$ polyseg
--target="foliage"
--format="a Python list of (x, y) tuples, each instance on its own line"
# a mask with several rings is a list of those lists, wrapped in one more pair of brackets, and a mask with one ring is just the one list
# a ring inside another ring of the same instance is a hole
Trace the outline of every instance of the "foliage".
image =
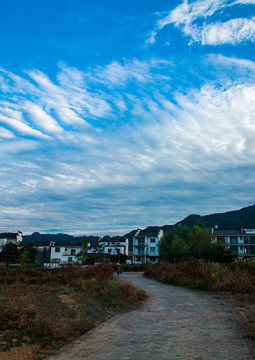
[(187, 243), (184, 238), (181, 237), (177, 234), (176, 234), (173, 239), (171, 243), (170, 249), (175, 261), (179, 262), (183, 260), (189, 255), (190, 251), (189, 247)]
[(206, 229), (203, 225), (202, 223), (198, 223), (188, 234), (187, 239), (190, 249), (190, 255), (196, 258), (201, 258), (208, 259), (210, 255), (211, 243), (210, 233), (210, 229)]
[(88, 240), (84, 239), (82, 243), (81, 251), (76, 255), (77, 260), (81, 263), (84, 264), (85, 264), (85, 260), (87, 255), (88, 245)]
[(27, 242), (29, 243), (24, 243), (20, 251), (20, 254), (19, 259), (21, 263), (34, 263), (36, 258), (37, 253), (37, 249), (34, 244), (33, 242)]
[(229, 291), (235, 293), (255, 293), (255, 275), (238, 266), (232, 265), (232, 267), (223, 264), (211, 262), (207, 263), (202, 260), (191, 258), (188, 261), (180, 263), (172, 264), (166, 261), (162, 261), (159, 263), (152, 265), (146, 269), (144, 275), (166, 283), (213, 291)]
[[(159, 253), (160, 257), (166, 259), (170, 261), (178, 261), (188, 255), (189, 252), (188, 247), (186, 241), (189, 230), (186, 226), (179, 225), (176, 227), (171, 231), (167, 230), (164, 234), (164, 235), (160, 242), (159, 247)], [(178, 244), (180, 241), (180, 245)]]
[(233, 261), (237, 259), (238, 255), (238, 254), (231, 249), (227, 249), (222, 245), (218, 245), (220, 244), (216, 245), (212, 245), (211, 247), (210, 254), (210, 260), (214, 262), (216, 262), (228, 264), (232, 263)]
[(20, 254), (20, 250), (19, 250), (17, 245), (12, 243), (8, 243), (4, 245), (2, 250), (0, 254), (0, 262), (11, 263), (18, 263)]
[(134, 264), (127, 264), (123, 263), (122, 265), (121, 263), (121, 268), (123, 272), (143, 272), (147, 267), (151, 265), (151, 263)]

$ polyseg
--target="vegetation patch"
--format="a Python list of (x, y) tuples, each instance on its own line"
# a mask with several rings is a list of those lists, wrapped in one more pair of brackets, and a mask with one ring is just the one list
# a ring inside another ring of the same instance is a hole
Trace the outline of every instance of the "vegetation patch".
[(191, 258), (187, 261), (178, 263), (171, 263), (164, 260), (156, 264), (150, 266), (145, 270), (144, 275), (155, 279), (159, 281), (171, 284), (212, 291), (226, 291), (234, 293), (255, 293), (255, 277), (252, 270), (244, 269), (240, 262), (233, 264), (227, 265), (219, 263), (209, 262), (193, 258)]
[(37, 359), (41, 356), (47, 355), (67, 342), (93, 328), (110, 316), (130, 306), (146, 299), (146, 293), (135, 288), (131, 284), (121, 282), (113, 276), (113, 267), (106, 264), (101, 264), (90, 268), (68, 267), (54, 269), (38, 268), (27, 266), (22, 266), (18, 268), (0, 267), (0, 358), (14, 360), (14, 348), (25, 349), (29, 350), (29, 358)]
[(121, 264), (121, 270), (124, 272), (141, 272), (145, 271), (147, 267), (151, 265), (151, 263), (143, 263), (141, 264)]

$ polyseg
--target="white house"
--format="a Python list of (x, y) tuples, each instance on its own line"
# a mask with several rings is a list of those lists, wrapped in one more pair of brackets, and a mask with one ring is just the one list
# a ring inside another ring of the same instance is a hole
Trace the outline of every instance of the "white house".
[(128, 249), (129, 243), (127, 238), (125, 239), (121, 239), (117, 237), (118, 238), (112, 238), (108, 240), (106, 240), (102, 239), (100, 242), (100, 248), (101, 246), (100, 253), (102, 253), (110, 255), (124, 255), (128, 256)]
[(19, 245), (22, 240), (22, 233), (23, 232), (19, 231), (16, 233), (6, 232), (4, 233), (0, 233), (0, 251), (2, 250), (3, 246), (9, 243), (12, 243), (16, 245)]
[(159, 243), (163, 236), (163, 231), (157, 228), (150, 228), (143, 230), (138, 229), (135, 234), (133, 238), (133, 263), (137, 264), (149, 262), (154, 263), (159, 260)]
[(72, 243), (68, 242), (68, 243), (63, 242), (59, 243), (55, 242), (51, 242), (53, 243), (50, 243), (51, 247), (50, 256), (50, 262), (54, 262), (63, 264), (67, 263), (72, 264), (77, 262), (77, 258), (76, 255), (80, 252), (82, 248), (82, 244), (80, 242), (78, 243)]
[(212, 228), (211, 237), (211, 244), (222, 244), (225, 248), (229, 249), (229, 248), (237, 252), (240, 257), (249, 261), (255, 261), (255, 229), (244, 229), (244, 228), (233, 230), (226, 230), (218, 229), (218, 225)]

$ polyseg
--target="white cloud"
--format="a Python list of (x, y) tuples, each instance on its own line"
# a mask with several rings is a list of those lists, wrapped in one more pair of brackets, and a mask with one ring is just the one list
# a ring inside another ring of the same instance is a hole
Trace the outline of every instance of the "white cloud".
[(214, 55), (215, 54), (210, 54), (207, 58), (215, 64), (220, 64), (228, 66), (235, 66), (240, 69), (238, 70), (244, 69), (249, 70), (255, 74), (255, 63), (252, 61), (247, 59), (231, 57), (224, 56), (220, 54)]
[[(156, 39), (156, 35), (167, 25), (172, 24), (176, 27), (180, 28), (186, 36), (189, 36), (193, 42), (199, 42), (203, 45), (216, 45), (229, 43), (234, 45), (246, 41), (255, 41), (254, 18), (234, 18), (225, 22), (224, 21), (215, 23), (210, 22), (210, 17), (221, 10), (225, 11), (229, 8), (239, 4), (247, 5), (249, 4), (253, 5), (255, 4), (254, 0), (200, 0), (189, 3), (185, 0), (178, 6), (162, 19), (157, 22), (157, 26), (150, 34), (147, 42), (153, 44)], [(198, 21), (202, 21), (202, 25), (195, 23)]]
[(13, 133), (7, 129), (4, 128), (0, 126), (0, 138), (10, 139), (15, 137)]
[(62, 129), (58, 124), (55, 119), (54, 119), (49, 115), (40, 107), (37, 105), (30, 102), (25, 103), (25, 104), (23, 108), (29, 116), (30, 120), (34, 122), (38, 127), (50, 133), (59, 133), (63, 131), (63, 127)]
[(0, 115), (0, 123), (4, 124), (8, 126), (22, 134), (38, 138), (45, 139), (49, 138), (49, 136), (37, 130), (32, 128), (26, 124), (13, 118), (5, 116), (1, 114)]
[(241, 18), (233, 19), (224, 23), (217, 23), (213, 24), (205, 25), (201, 28), (194, 26), (185, 31), (187, 35), (191, 35), (192, 39), (197, 42), (201, 42), (202, 45), (212, 45), (227, 44), (227, 43), (235, 45), (236, 44), (247, 41), (255, 42), (255, 17), (251, 19), (245, 19)]
[[(87, 231), (86, 226), (95, 231), (101, 227), (118, 227), (123, 230), (127, 226), (149, 224), (153, 218), (156, 224), (168, 222), (169, 208), (173, 203), (180, 219), (184, 199), (188, 198), (199, 207), (208, 206), (216, 190), (220, 192), (221, 204), (226, 196), (238, 197), (240, 202), (253, 192), (249, 179), (253, 178), (255, 147), (254, 143), (255, 127), (253, 116), (255, 109), (255, 88), (253, 82), (230, 81), (221, 88), (213, 83), (207, 84), (198, 89), (189, 89), (188, 95), (166, 91), (162, 85), (171, 77), (169, 62), (153, 60), (139, 65), (136, 60), (131, 67), (132, 61), (117, 65), (119, 72), (116, 78), (112, 78), (114, 64), (95, 70), (91, 79), (91, 72), (87, 73), (66, 68), (54, 84), (43, 74), (38, 75), (44, 84), (32, 89), (28, 86), (27, 94), (13, 92), (8, 94), (0, 104), (0, 119), (1, 157), (0, 169), (3, 186), (1, 190), (3, 197), (2, 203), (9, 209), (2, 218), (4, 224), (21, 224), (24, 231), (45, 230), (50, 226), (68, 231)], [(228, 58), (221, 55), (209, 55), (210, 65), (236, 67), (237, 71), (247, 67), (254, 72), (255, 64), (244, 59)], [(21, 211), (14, 216), (12, 212), (19, 203)], [(33, 137), (34, 141), (21, 139), (23, 135)], [(75, 116), (80, 117), (85, 126), (79, 125)], [(246, 167), (246, 178), (242, 176), (242, 167)], [(73, 70), (76, 78), (73, 85), (71, 80)], [(95, 113), (89, 117), (89, 105)], [(190, 213), (185, 203), (185, 215)], [(239, 187), (247, 188), (240, 192)]]

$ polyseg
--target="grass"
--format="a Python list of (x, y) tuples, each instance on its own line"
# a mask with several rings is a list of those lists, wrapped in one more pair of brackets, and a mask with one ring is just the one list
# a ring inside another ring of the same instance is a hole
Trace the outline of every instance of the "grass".
[(135, 289), (131, 284), (118, 281), (113, 275), (113, 268), (105, 263), (90, 268), (68, 267), (54, 269), (23, 267), (12, 269), (5, 267), (0, 267), (0, 357), (2, 352), (6, 354), (14, 347), (37, 344), (39, 349), (32, 359), (37, 359), (43, 354), (47, 354), (69, 341), (93, 328), (110, 316), (132, 305), (140, 302), (146, 298), (146, 294), (142, 291)]

